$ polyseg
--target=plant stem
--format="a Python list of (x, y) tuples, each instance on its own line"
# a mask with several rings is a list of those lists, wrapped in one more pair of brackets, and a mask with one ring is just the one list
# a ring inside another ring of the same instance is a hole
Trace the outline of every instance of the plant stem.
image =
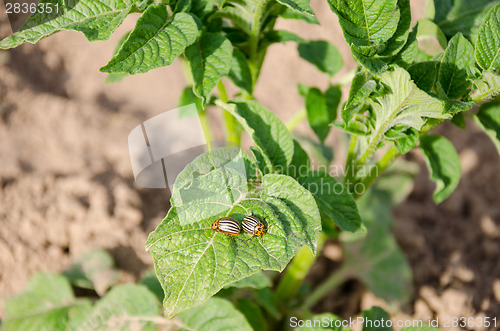
[(286, 126), (289, 132), (291, 132), (305, 119), (307, 114), (305, 109), (302, 109), (293, 116), (286, 124)]
[(352, 167), (355, 156), (355, 154), (357, 143), (357, 136), (355, 135), (351, 135), (350, 143), (347, 157), (346, 161), (345, 172), (344, 181), (344, 185), (348, 185), (346, 184), (354, 177), (350, 175), (353, 171)]
[(325, 281), (313, 290), (313, 292), (307, 297), (302, 306), (303, 310), (309, 310), (314, 306), (327, 294), (337, 287), (346, 279), (349, 274), (348, 268), (343, 267), (334, 273)]
[(193, 84), (193, 79), (191, 74), (191, 70), (188, 63), (187, 59), (183, 56), (180, 57), (180, 58), (183, 71), (186, 82), (187, 85), (192, 86)]
[(356, 199), (360, 198), (363, 194), (371, 185), (378, 176), (383, 171), (393, 162), (396, 157), (400, 155), (399, 151), (395, 146), (391, 146), (380, 160), (376, 164), (376, 165), (371, 168), (368, 176), (364, 177), (360, 183), (365, 187), (361, 193), (356, 193), (356, 190), (353, 191), (353, 198)]
[(205, 109), (204, 108), (198, 112), (198, 114), (205, 139), (207, 143), (208, 149), (210, 152), (212, 149), (212, 142), (214, 141), (210, 126), (210, 123), (207, 116)]
[[(225, 124), (225, 132), (227, 141), (231, 142), (239, 146), (241, 141), (241, 129), (238, 125), (236, 118), (230, 114), (227, 110), (224, 110), (223, 116)], [(227, 103), (229, 100), (224, 83), (220, 79), (217, 86), (220, 96), (221, 101)]]
[[(316, 259), (311, 250), (307, 246), (303, 246), (297, 253), (286, 269), (276, 289), (276, 297), (279, 302), (285, 302), (293, 298)], [(327, 236), (322, 232), (318, 235), (318, 241), (317, 252), (320, 252)]]
[[(203, 104), (203, 108), (198, 110), (198, 114), (200, 122), (203, 132), (209, 151), (213, 150), (212, 149), (212, 142), (214, 141), (211, 129), (210, 123), (205, 110), (205, 106)], [(183, 70), (187, 85), (192, 86), (193, 82), (189, 65), (187, 61), (184, 57), (180, 57)]]

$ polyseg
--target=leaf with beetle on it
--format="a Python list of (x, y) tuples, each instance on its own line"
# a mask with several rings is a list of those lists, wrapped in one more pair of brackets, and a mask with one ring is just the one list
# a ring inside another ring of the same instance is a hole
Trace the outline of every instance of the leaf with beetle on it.
[(219, 33), (211, 33), (203, 32), (200, 39), (186, 49), (185, 53), (189, 63), (194, 83), (194, 92), (198, 97), (203, 98), (206, 102), (209, 98), (211, 92), (221, 78), (225, 76), (229, 73), (231, 65), (231, 60), (233, 56), (233, 48), (229, 40)]
[(425, 159), (429, 169), (431, 179), (437, 184), (433, 195), (433, 199), (437, 205), (448, 198), (458, 185), (461, 175), (461, 165), (459, 156), (452, 143), (444, 137), (435, 135), (432, 135), (421, 138), (420, 143), (420, 147), (424, 153)]
[(153, 69), (169, 65), (180, 55), (184, 52), (185, 48), (194, 43), (198, 34), (198, 29), (195, 21), (191, 15), (184, 13), (178, 13), (170, 17), (166, 5), (160, 4), (149, 6), (138, 20), (135, 27), (116, 55), (109, 62), (109, 63), (100, 69), (102, 72), (113, 73), (125, 72), (131, 74), (143, 73)]
[(38, 3), (43, 4), (52, 5), (53, 11), (37, 12), (30, 16), (18, 32), (0, 41), (0, 49), (6, 49), (16, 47), (24, 43), (34, 43), (57, 32), (67, 30), (72, 30), (82, 32), (89, 41), (108, 40), (112, 33), (123, 21), (133, 8), (133, 4), (128, 1), (122, 0), (107, 1), (83, 0), (71, 0), (67, 1), (55, 0), (43, 0)]
[[(264, 175), (259, 184), (251, 180), (255, 173), (255, 166), (249, 158), (241, 152), (227, 156), (228, 148), (221, 148), (199, 156), (180, 173), (174, 185), (172, 196), (172, 206), (166, 218), (149, 237), (146, 245), (153, 257), (158, 278), (165, 292), (164, 305), (166, 309), (166, 315), (170, 317), (188, 308), (201, 304), (225, 286), (256, 273), (262, 269), (282, 271), (299, 248), (306, 244), (315, 252), (317, 243), (316, 235), (321, 229), (320, 216), (314, 199), (310, 193), (292, 178), (284, 175)], [(212, 223), (219, 218), (228, 216), (239, 221), (253, 213), (267, 225), (267, 232), (261, 237), (250, 239), (251, 235), (243, 234), (234, 237), (212, 230)], [(244, 171), (239, 166), (242, 162), (228, 161), (239, 157), (243, 161)], [(181, 209), (182, 215), (178, 212), (178, 205)], [(242, 182), (246, 178), (248, 183)]]

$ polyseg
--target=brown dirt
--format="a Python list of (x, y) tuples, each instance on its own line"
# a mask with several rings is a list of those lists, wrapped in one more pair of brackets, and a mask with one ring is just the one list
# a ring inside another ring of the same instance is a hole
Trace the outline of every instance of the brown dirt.
[[(61, 271), (68, 267), (71, 260), (90, 248), (103, 247), (113, 254), (125, 280), (136, 280), (144, 270), (152, 266), (151, 257), (143, 250), (146, 237), (162, 219), (168, 209), (168, 197), (166, 191), (140, 189), (134, 183), (127, 150), (127, 134), (137, 125), (146, 119), (175, 107), (185, 81), (179, 63), (144, 74), (126, 78), (123, 82), (104, 86), (105, 75), (97, 70), (107, 62), (119, 37), (134, 26), (134, 17), (130, 17), (108, 42), (89, 43), (80, 34), (73, 32), (60, 33), (33, 45), (26, 45), (0, 53), (0, 316), (4, 316), (3, 307), (5, 298), (21, 290), (31, 276), (38, 271)], [(439, 131), (451, 139), (460, 153), (465, 173), (457, 190), (450, 199), (436, 207), (431, 198), (433, 188), (418, 153), (411, 156), (422, 164), (422, 171), (408, 200), (395, 211), (395, 233), (414, 270), (415, 301), (405, 314), (413, 316), (457, 314), (461, 316), (500, 316), (500, 272), (497, 255), (500, 247), (499, 158), (492, 144), (471, 122), (466, 132), (447, 125)], [(295, 91), (298, 82), (325, 87), (328, 81), (311, 66), (299, 59), (294, 44), (272, 46), (255, 95), (261, 102), (286, 120), (302, 107), (303, 100)], [(339, 76), (353, 66), (346, 46), (334, 38), (341, 35), (336, 18), (323, 2), (313, 2), (322, 26), (313, 26), (292, 22), (281, 22), (278, 27), (292, 30), (309, 39), (327, 39), (338, 45), (348, 66)], [(354, 314), (375, 300), (356, 281), (348, 281), (333, 298)], [(6, 36), (9, 27), (0, 13), (0, 36)], [(328, 258), (321, 258), (326, 271), (335, 266)], [(332, 137), (330, 144), (340, 145)], [(299, 129), (308, 132), (305, 125)]]

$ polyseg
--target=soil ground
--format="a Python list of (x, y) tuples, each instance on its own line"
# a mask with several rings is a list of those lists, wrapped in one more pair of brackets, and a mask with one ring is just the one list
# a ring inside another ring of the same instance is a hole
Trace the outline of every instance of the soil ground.
[[(107, 42), (90, 43), (77, 32), (59, 33), (34, 45), (25, 45), (13, 50), (0, 52), (0, 315), (4, 316), (4, 299), (21, 290), (31, 276), (38, 271), (62, 271), (69, 267), (71, 259), (92, 248), (106, 248), (114, 257), (125, 281), (135, 281), (153, 263), (143, 248), (147, 236), (163, 218), (168, 208), (167, 191), (141, 189), (135, 185), (129, 160), (127, 142), (128, 133), (142, 121), (176, 107), (185, 80), (179, 63), (109, 85), (104, 84), (106, 76), (97, 69), (107, 63), (120, 36), (133, 27), (135, 18), (131, 16)], [(500, 316), (500, 264), (497, 259), (500, 248), (500, 159), (492, 142), (470, 121), (465, 131), (446, 125), (438, 130), (453, 142), (460, 154), (463, 168), (463, 177), (455, 193), (438, 207), (431, 200), (433, 187), (418, 151), (408, 156), (422, 166), (414, 190), (406, 201), (395, 210), (395, 235), (412, 266), (414, 277), (414, 301), (402, 314), (407, 317), (425, 318), (439, 316)], [(290, 44), (271, 46), (256, 93), (258, 100), (274, 111), (285, 121), (301, 108), (303, 101), (296, 91), (296, 84), (300, 82), (325, 88), (328, 79), (299, 58), (295, 46)], [(322, 26), (311, 26), (291, 21), (278, 23), (280, 28), (289, 29), (308, 39), (327, 39), (339, 46), (347, 66), (338, 76), (345, 74), (354, 65), (343, 42), (336, 18), (323, 2), (312, 1)], [(350, 279), (338, 291), (327, 297), (317, 309), (347, 316), (379, 302), (356, 281)], [(0, 16), (0, 37), (8, 35), (10, 28), (2, 12)], [(323, 256), (319, 261), (329, 270), (337, 263)], [(420, 1), (411, 3), (417, 12), (422, 12)], [(338, 146), (333, 133), (328, 143)], [(298, 128), (307, 134), (307, 127)]]

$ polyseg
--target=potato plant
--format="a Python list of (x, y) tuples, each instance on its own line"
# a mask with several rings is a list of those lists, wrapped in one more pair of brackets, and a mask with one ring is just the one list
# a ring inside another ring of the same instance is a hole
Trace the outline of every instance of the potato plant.
[[(374, 294), (391, 302), (405, 302), (411, 295), (411, 272), (391, 233), (391, 208), (409, 192), (414, 169), (410, 164), (393, 162), (416, 147), (422, 150), (436, 188), (432, 198), (438, 204), (450, 196), (461, 178), (460, 158), (449, 140), (430, 131), (447, 120), (465, 129), (465, 117), (472, 117), (500, 147), (500, 104), (494, 99), (500, 92), (500, 1), (479, 0), (428, 1), (424, 18), (411, 27), (410, 0), (326, 0), (338, 18), (345, 39), (358, 66), (351, 76), (341, 80), (350, 86), (348, 95), (342, 98), (340, 85), (331, 84), (326, 90), (301, 84), (297, 90), (304, 98), (304, 108), (287, 125), (253, 96), (268, 49), (274, 43), (295, 42), (300, 56), (332, 80), (344, 64), (336, 47), (325, 40), (306, 40), (292, 32), (274, 29), (277, 19), (299, 20), (319, 25), (308, 0), (145, 0), (81, 1), (41, 0), (58, 5), (60, 12), (35, 12), (18, 32), (0, 42), (0, 48), (7, 49), (38, 41), (64, 29), (82, 32), (89, 41), (107, 40), (129, 13), (140, 13), (134, 29), (122, 38), (112, 59), (100, 69), (112, 81), (165, 66), (180, 58), (191, 83), (180, 97), (180, 105), (195, 103), (208, 143), (213, 137), (206, 107), (217, 107), (222, 113), (227, 141), (240, 145), (242, 133), (247, 132), (253, 141), (249, 154), (233, 147), (214, 148), (196, 158), (179, 174), (173, 186), (170, 211), (145, 243), (153, 258), (156, 274), (162, 293), (142, 285), (120, 285), (107, 292), (95, 303), (74, 297), (69, 284), (80, 278), (38, 274), (24, 293), (8, 302), (4, 329), (79, 329), (124, 326), (154, 329), (159, 325), (201, 330), (222, 329), (257, 330), (289, 328), (290, 315), (306, 319), (339, 319), (330, 313), (314, 316), (310, 309), (347, 277), (359, 277)], [(344, 266), (312, 290), (303, 282), (325, 240), (341, 234), (345, 256)], [(210, 229), (215, 220), (229, 216), (240, 222), (251, 213), (264, 220), (268, 231), (260, 238), (243, 233), (233, 237)], [(343, 175), (335, 177), (314, 165), (331, 163), (331, 149), (325, 142), (331, 130), (338, 130), (349, 143)], [(306, 118), (314, 134), (315, 164), (310, 159), (311, 151), (293, 133), (295, 126)], [(380, 320), (390, 318), (386, 312), (376, 307), (364, 312), (364, 317)], [(240, 91), (231, 99), (226, 91), (228, 81)], [(161, 318), (157, 297), (162, 298), (165, 320)], [(86, 276), (88, 286), (95, 288), (90, 276)], [(348, 330), (330, 325), (324, 329)], [(404, 330), (418, 330), (426, 327), (408, 327)], [(216, 195), (198, 194), (207, 190)], [(280, 276), (263, 270), (282, 272)], [(374, 329), (365, 324), (363, 330)]]

